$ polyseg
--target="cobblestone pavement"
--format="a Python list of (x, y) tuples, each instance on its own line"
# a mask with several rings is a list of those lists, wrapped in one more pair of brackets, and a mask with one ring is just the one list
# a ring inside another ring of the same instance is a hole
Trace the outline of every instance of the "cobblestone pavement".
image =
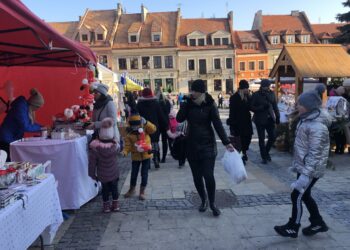
[[(116, 214), (103, 214), (101, 211), (101, 197), (98, 196), (76, 212), (70, 211), (71, 219), (68, 220), (70, 224), (67, 230), (61, 233), (62, 236), (56, 239), (57, 243), (54, 249), (96, 249), (99, 247), (110, 221), (117, 217)], [(318, 202), (323, 213), (326, 213), (346, 226), (350, 228), (350, 193), (348, 180), (344, 177), (344, 183), (333, 184), (331, 179), (322, 182), (322, 188), (314, 188), (313, 194)], [(243, 208), (247, 211), (261, 207), (278, 207), (290, 204), (290, 193), (284, 191), (269, 193), (238, 194), (230, 189), (217, 189), (217, 204), (219, 208), (235, 209), (239, 209)], [(140, 201), (136, 199), (121, 199), (120, 204), (121, 210), (119, 214), (123, 214), (127, 216), (144, 212), (149, 213), (159, 211), (189, 211), (196, 210), (199, 202), (197, 194), (191, 190), (185, 190), (182, 198), (149, 199), (145, 201)], [(294, 177), (287, 170), (287, 163), (290, 163), (291, 154), (272, 151), (273, 161), (271, 164), (265, 165), (259, 163), (258, 145), (255, 137), (249, 155), (249, 159), (254, 169), (259, 169), (268, 175), (289, 186)], [(127, 178), (130, 168), (130, 158), (121, 158), (119, 163), (121, 176), (119, 184), (120, 190)], [(227, 110), (221, 113), (223, 121), (227, 116)], [(223, 148), (219, 147), (220, 154), (218, 156), (219, 160), (222, 156)], [(329, 186), (336, 186), (336, 188), (323, 188)], [(334, 175), (340, 172), (337, 168)]]

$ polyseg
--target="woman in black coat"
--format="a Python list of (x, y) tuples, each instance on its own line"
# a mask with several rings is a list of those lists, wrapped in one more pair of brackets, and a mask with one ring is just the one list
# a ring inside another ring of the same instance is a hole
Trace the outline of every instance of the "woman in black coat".
[(239, 83), (239, 89), (234, 95), (230, 97), (229, 112), (229, 118), (227, 123), (230, 127), (230, 131), (231, 135), (239, 137), (241, 144), (241, 148), (243, 156), (242, 159), (245, 164), (248, 159), (246, 152), (249, 148), (251, 142), (253, 131), (251, 118), (250, 107), (251, 96), (249, 94), (249, 83), (245, 80), (241, 80)]
[(155, 168), (159, 168), (160, 156), (159, 147), (159, 143), (160, 131), (168, 127), (168, 121), (165, 117), (157, 99), (153, 94), (150, 88), (145, 88), (142, 92), (142, 97), (138, 97), (138, 102), (136, 106), (137, 110), (142, 117), (149, 121), (157, 127), (156, 132), (150, 135), (152, 144), (153, 157), (153, 161), (155, 166)]
[[(215, 204), (215, 193), (216, 187), (214, 173), (215, 160), (217, 153), (216, 140), (212, 125), (213, 124), (215, 129), (221, 140), (228, 150), (233, 151), (234, 149), (227, 137), (226, 133), (222, 125), (219, 115), (218, 110), (213, 98), (207, 93), (206, 93), (204, 81), (199, 79), (193, 82), (191, 86), (191, 93), (190, 97), (186, 97), (180, 106), (180, 109), (177, 115), (177, 121), (180, 122), (188, 121), (188, 134), (186, 146), (186, 153), (191, 169), (195, 186), (202, 202), (199, 211), (202, 212), (206, 211), (208, 204), (206, 193), (208, 194), (209, 204), (214, 216), (220, 216), (220, 211)], [(205, 191), (203, 179), (204, 178), (206, 187), (206, 191)]]
[[(162, 94), (164, 93), (160, 93), (159, 98), (159, 104), (163, 113), (165, 118), (169, 121), (169, 115), (171, 108), (171, 104), (169, 100)], [(160, 131), (161, 135), (162, 145), (162, 156), (161, 163), (165, 163), (165, 161), (168, 149), (168, 141), (167, 128), (162, 128)]]

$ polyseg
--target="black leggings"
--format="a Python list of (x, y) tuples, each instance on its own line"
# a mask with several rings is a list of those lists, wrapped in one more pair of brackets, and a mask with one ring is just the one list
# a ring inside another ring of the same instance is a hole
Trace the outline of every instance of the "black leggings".
[(118, 178), (114, 180), (106, 183), (102, 183), (102, 197), (104, 202), (108, 202), (109, 200), (109, 196), (111, 192), (112, 196), (113, 201), (114, 200), (118, 200), (118, 180), (119, 180)]
[(200, 197), (202, 201), (202, 202), (206, 200), (206, 194), (204, 186), (203, 177), (205, 181), (206, 191), (207, 191), (210, 204), (214, 204), (215, 202), (215, 197), (216, 185), (214, 175), (215, 158), (206, 158), (208, 159), (196, 160), (192, 160), (188, 159), (190, 167), (192, 172), (194, 184)]
[(168, 141), (169, 139), (166, 131), (162, 131), (161, 133), (162, 147), (162, 159), (165, 159), (168, 151)]
[[(297, 224), (299, 224), (302, 216), (303, 211), (302, 202), (300, 201), (303, 201), (307, 208), (310, 214), (310, 222), (313, 224), (318, 224), (322, 222), (323, 220), (319, 212), (318, 206), (317, 205), (314, 199), (312, 198), (311, 193), (311, 189), (314, 185), (317, 182), (318, 178), (315, 178), (311, 179), (308, 185), (303, 194), (298, 191), (295, 188), (291, 194), (292, 206), (292, 215), (291, 219)], [(299, 178), (299, 173), (298, 176)]]

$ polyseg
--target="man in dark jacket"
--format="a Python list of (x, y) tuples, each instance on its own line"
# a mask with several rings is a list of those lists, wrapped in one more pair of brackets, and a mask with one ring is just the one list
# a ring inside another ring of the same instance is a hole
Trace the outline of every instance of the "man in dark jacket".
[[(213, 98), (207, 93), (205, 93), (205, 83), (200, 79), (193, 82), (191, 86), (191, 97), (186, 97), (182, 103), (176, 118), (178, 122), (184, 122), (186, 119), (188, 123), (188, 135), (186, 143), (186, 155), (190, 165), (195, 186), (202, 202), (199, 211), (202, 212), (206, 211), (208, 204), (206, 193), (208, 194), (209, 204), (214, 216), (220, 216), (220, 211), (215, 204), (215, 191), (216, 187), (214, 173), (215, 159), (217, 154), (216, 139), (212, 126), (213, 125), (222, 142), (229, 151), (235, 151), (227, 136), (220, 119), (217, 107)], [(203, 177), (205, 181), (206, 190), (205, 192)]]
[[(256, 126), (258, 134), (259, 140), (260, 153), (262, 158), (262, 163), (267, 165), (267, 161), (271, 161), (271, 156), (270, 158), (269, 152), (275, 140), (275, 124), (280, 124), (280, 114), (278, 109), (275, 95), (270, 89), (270, 81), (264, 78), (261, 82), (261, 86), (259, 90), (253, 94), (252, 99), (251, 108), (254, 113), (253, 120)], [(265, 130), (268, 135), (268, 140), (265, 145)]]
[(138, 102), (136, 107), (140, 115), (153, 124), (157, 127), (157, 131), (150, 135), (151, 139), (153, 154), (153, 160), (155, 168), (159, 168), (160, 156), (159, 147), (159, 143), (160, 131), (167, 128), (168, 121), (162, 111), (157, 98), (153, 94), (152, 90), (149, 88), (145, 88), (142, 92), (142, 97), (138, 97)]
[(249, 148), (251, 142), (253, 131), (251, 118), (250, 107), (251, 97), (249, 94), (249, 83), (245, 80), (241, 80), (239, 83), (239, 89), (234, 95), (230, 97), (229, 112), (229, 118), (226, 123), (230, 126), (230, 130), (231, 136), (237, 137), (241, 144), (241, 148), (243, 156), (242, 159), (244, 163), (248, 160), (246, 152)]

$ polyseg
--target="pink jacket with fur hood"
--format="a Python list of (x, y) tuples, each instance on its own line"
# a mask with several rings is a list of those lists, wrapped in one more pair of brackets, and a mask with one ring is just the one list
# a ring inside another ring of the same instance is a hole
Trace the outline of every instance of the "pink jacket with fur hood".
[(103, 142), (97, 139), (95, 139), (90, 143), (89, 148), (89, 175), (92, 179), (97, 180), (103, 183), (109, 182), (119, 178), (119, 169), (117, 163), (117, 154), (119, 150), (119, 145), (114, 142)]

